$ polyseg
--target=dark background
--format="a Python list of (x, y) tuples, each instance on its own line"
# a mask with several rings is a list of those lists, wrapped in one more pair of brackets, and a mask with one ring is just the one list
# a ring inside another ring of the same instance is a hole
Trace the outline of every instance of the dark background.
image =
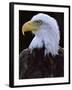
[(20, 10), (19, 13), (19, 53), (24, 49), (28, 47), (34, 36), (31, 32), (26, 32), (24, 37), (22, 34), (22, 25), (26, 22), (30, 20), (33, 16), (39, 13), (44, 13), (49, 15), (53, 17), (57, 20), (59, 26), (60, 34), (60, 46), (63, 47), (64, 47), (64, 13), (54, 12), (48, 12), (34, 11), (24, 11)]

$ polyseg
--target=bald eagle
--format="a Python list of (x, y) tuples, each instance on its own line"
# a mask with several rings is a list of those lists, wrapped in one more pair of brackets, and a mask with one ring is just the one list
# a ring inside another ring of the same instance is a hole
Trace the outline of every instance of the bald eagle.
[(59, 54), (58, 53), (59, 47), (59, 43), (60, 37), (59, 28), (56, 20), (50, 16), (42, 13), (40, 13), (32, 17), (32, 19), (24, 24), (22, 28), (22, 32), (24, 35), (24, 32), (32, 31), (35, 35), (35, 36), (29, 46), (29, 49), (33, 50), (35, 48), (42, 48), (44, 44), (45, 48), (45, 55), (51, 53), (53, 55)]
[[(63, 76), (64, 71), (62, 70), (64, 69), (63, 66), (63, 49), (59, 46), (60, 36), (59, 27), (57, 21), (52, 17), (48, 15), (43, 13), (40, 13), (36, 15), (31, 18), (32, 19), (27, 22), (23, 24), (22, 29), (22, 33), (24, 36), (25, 32), (31, 31), (35, 36), (31, 42), (28, 48), (22, 51), (20, 55), (20, 70), (19, 75), (20, 73), (20, 79), (25, 78), (41, 77), (45, 76), (44, 75), (48, 77), (49, 76), (53, 76), (53, 72), (54, 72), (56, 77), (56, 75), (59, 76), (57, 75), (62, 76)], [(60, 66), (56, 65), (59, 64), (60, 64)], [(41, 70), (43, 67), (43, 71)], [(61, 67), (61, 71), (60, 73), (60, 69)], [(35, 72), (34, 74), (33, 76), (33, 72)], [(59, 70), (56, 69), (59, 68)], [(54, 70), (55, 67), (55, 72)], [(31, 73), (31, 77), (30, 75)], [(37, 49), (39, 50), (36, 50)], [(35, 60), (32, 60), (33, 59)], [(30, 69), (27, 69), (28, 68)], [(57, 74), (58, 73), (60, 74)]]

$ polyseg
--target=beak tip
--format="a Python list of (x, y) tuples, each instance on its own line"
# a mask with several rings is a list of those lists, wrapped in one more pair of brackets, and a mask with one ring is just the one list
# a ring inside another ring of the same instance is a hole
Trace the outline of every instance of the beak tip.
[(21, 33), (24, 35), (24, 32)]

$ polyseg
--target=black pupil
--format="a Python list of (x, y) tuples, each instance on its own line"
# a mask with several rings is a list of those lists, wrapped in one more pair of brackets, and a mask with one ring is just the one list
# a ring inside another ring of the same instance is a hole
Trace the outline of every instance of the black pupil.
[(41, 21), (37, 21), (38, 24), (41, 24)]

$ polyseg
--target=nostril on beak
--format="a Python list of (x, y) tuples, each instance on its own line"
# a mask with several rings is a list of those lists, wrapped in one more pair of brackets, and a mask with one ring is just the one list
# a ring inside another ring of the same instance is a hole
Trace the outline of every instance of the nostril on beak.
[(28, 25), (31, 25), (29, 22)]

